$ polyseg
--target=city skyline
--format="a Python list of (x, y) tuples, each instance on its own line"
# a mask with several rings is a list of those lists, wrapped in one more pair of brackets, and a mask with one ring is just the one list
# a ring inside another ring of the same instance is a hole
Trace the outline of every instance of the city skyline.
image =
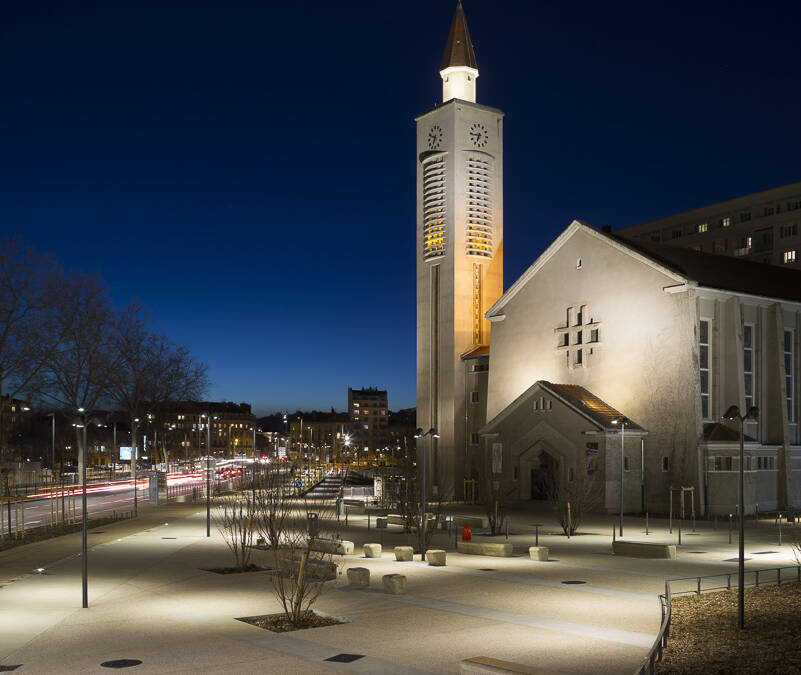
[[(137, 298), (150, 307), (159, 327), (210, 365), (210, 399), (249, 402), (258, 416), (279, 410), (344, 408), (348, 386), (387, 389), (391, 410), (415, 406), (414, 192), (414, 117), (440, 101), (439, 67), (454, 5), (453, 1), (411, 5), (406, 12), (362, 2), (338, 9), (310, 1), (275, 11), (246, 1), (221, 7), (202, 2), (190, 10), (128, 4), (109, 6), (14, 5), (3, 28), (1, 80), (10, 102), (1, 114), (4, 142), (0, 212), (4, 233), (53, 254), (70, 268), (101, 272), (118, 306)], [(604, 8), (584, 3), (579, 10), (508, 2), (497, 7), (469, 1), (465, 6), (480, 71), (477, 101), (505, 109), (506, 288), (574, 217), (619, 228), (800, 179), (801, 146), (797, 4), (780, 2), (760, 9), (716, 3), (674, 3), (669, 14), (628, 2)]]

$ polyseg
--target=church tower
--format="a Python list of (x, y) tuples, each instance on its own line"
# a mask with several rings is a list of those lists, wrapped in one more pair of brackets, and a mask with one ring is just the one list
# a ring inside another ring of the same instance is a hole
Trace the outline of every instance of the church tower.
[(417, 117), (417, 426), (425, 431), (435, 427), (440, 437), (418, 441), (418, 467), (423, 465), (422, 442), (426, 445), (428, 494), (461, 498), (473, 439), (468, 432), (470, 407), (477, 397), (470, 389), (465, 358), (489, 350), (490, 325), (483, 315), (502, 295), (503, 202), (502, 185), (502, 111), (476, 103), (476, 83), (479, 73), (462, 6), (458, 1), (440, 69), (443, 86), (443, 103)]

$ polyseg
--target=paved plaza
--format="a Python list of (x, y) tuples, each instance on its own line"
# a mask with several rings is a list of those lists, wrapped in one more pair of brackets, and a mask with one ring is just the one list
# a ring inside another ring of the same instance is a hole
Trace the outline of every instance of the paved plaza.
[[(633, 673), (655, 638), (661, 618), (658, 597), (667, 578), (736, 572), (736, 531), (732, 545), (728, 545), (728, 523), (715, 531), (710, 523), (699, 523), (694, 534), (686, 521), (677, 560), (648, 560), (611, 555), (612, 518), (594, 517), (570, 541), (560, 534), (549, 512), (512, 512), (510, 534), (516, 555), (510, 558), (455, 554), (447, 534), (438, 534), (433, 547), (449, 549), (446, 567), (431, 567), (419, 561), (395, 562), (392, 547), (412, 542), (408, 535), (367, 528), (367, 516), (351, 515), (340, 535), (356, 543), (356, 555), (345, 557), (342, 573), (317, 602), (318, 610), (349, 620), (344, 624), (277, 635), (234, 619), (279, 611), (265, 572), (221, 575), (201, 569), (231, 565), (231, 556), (217, 531), (205, 538), (205, 511), (196, 503), (143, 508), (139, 518), (89, 530), (89, 609), (81, 609), (80, 533), (0, 552), (0, 665), (25, 673), (76, 673), (109, 672), (99, 664), (116, 659), (142, 660), (130, 673), (322, 673), (335, 671), (361, 673), (455, 673), (464, 657), (484, 656), (516, 662), (554, 673)], [(750, 569), (795, 565), (787, 534), (781, 547), (773, 524), (764, 520), (756, 531), (748, 524), (746, 552)], [(642, 519), (626, 519), (624, 539), (676, 543), (677, 530), (669, 534), (664, 520), (653, 521), (647, 537)], [(371, 569), (370, 589), (349, 589), (344, 569), (354, 565)], [(388, 595), (382, 591), (381, 576), (390, 573), (403, 573), (408, 579), (407, 595)], [(534, 544), (536, 522), (540, 524), (539, 544), (550, 547), (549, 562), (531, 562), (526, 549)], [(362, 544), (384, 541), (382, 558), (364, 559)], [(461, 507), (467, 513), (482, 515), (479, 507)], [(361, 657), (348, 663), (342, 653)]]

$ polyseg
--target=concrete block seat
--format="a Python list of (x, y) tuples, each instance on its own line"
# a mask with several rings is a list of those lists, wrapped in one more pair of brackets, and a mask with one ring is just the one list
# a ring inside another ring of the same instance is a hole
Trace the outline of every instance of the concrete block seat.
[(446, 551), (439, 549), (430, 549), (426, 551), (426, 558), (429, 566), (446, 566)]
[(363, 545), (364, 556), (367, 558), (380, 558), (382, 553), (382, 547), (380, 543), (367, 543)]
[(496, 542), (474, 541), (457, 541), (457, 551), (464, 554), (481, 555), (499, 557), (511, 557), (513, 553), (513, 546), (511, 542)]
[(615, 555), (659, 559), (676, 559), (676, 546), (672, 544), (668, 544), (652, 542), (638, 542), (622, 540), (618, 540), (613, 543), (613, 552)]
[[(306, 563), (305, 574), (311, 578), (317, 579), (328, 580), (336, 579), (337, 575), (337, 567), (336, 563), (326, 560), (316, 560), (309, 558)], [(282, 570), (286, 573), (290, 571), (296, 575), (299, 573), (302, 557), (301, 551), (296, 551), (294, 557), (289, 551), (281, 551), (278, 555), (278, 562)]]
[(534, 561), (548, 561), (549, 557), (549, 548), (542, 546), (534, 546), (529, 548), (530, 559)]
[(410, 546), (396, 546), (394, 550), (396, 561), (413, 561), (413, 548)]
[(370, 583), (370, 570), (363, 567), (352, 567), (347, 569), (347, 576), (349, 585), (359, 587), (369, 587)]
[(477, 529), (488, 527), (487, 520), (486, 518), (476, 516), (458, 515), (454, 515), (451, 519), (453, 522), (455, 527), (460, 528), (466, 526)]
[(341, 540), (319, 539), (311, 539), (309, 546), (311, 550), (334, 554), (345, 555), (353, 555), (355, 550), (353, 541)]
[(383, 588), (386, 593), (398, 595), (406, 594), (407, 586), (406, 576), (398, 574), (387, 574), (382, 577)]

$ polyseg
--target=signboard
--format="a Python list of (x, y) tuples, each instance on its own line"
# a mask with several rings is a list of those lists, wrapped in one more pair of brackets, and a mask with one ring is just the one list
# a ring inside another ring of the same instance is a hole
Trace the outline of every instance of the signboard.
[(502, 471), (502, 443), (493, 443), (492, 448), (492, 472), (495, 474), (500, 474)]
[[(120, 461), (124, 460), (129, 461), (131, 460), (132, 450), (131, 446), (120, 446), (119, 451), (119, 457)], [(137, 459), (139, 455), (137, 451)]]
[(287, 452), (286, 445), (282, 443), (278, 445), (278, 456), (280, 460), (285, 460), (287, 455)]

